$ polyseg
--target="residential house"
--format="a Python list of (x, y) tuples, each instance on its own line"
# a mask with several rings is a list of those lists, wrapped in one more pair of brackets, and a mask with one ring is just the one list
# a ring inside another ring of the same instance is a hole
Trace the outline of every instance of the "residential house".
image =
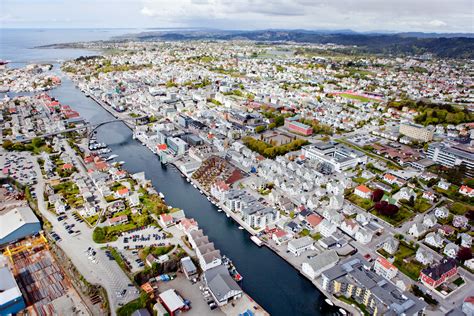
[(307, 218), (303, 221), (303, 225), (311, 232), (315, 232), (319, 230), (319, 224), (323, 221), (323, 217), (320, 216), (314, 213), (313, 213), (306, 217)]
[(350, 219), (346, 219), (341, 223), (340, 228), (349, 235), (352, 236), (354, 236), (359, 229), (360, 227), (358, 223), (353, 219), (349, 218)]
[(396, 276), (398, 272), (398, 269), (391, 263), (386, 259), (382, 257), (378, 257), (375, 262), (374, 265), (374, 271), (379, 275), (389, 280), (390, 280)]
[(312, 258), (307, 260), (302, 263), (302, 270), (303, 274), (307, 275), (309, 278), (313, 280), (320, 276), (323, 272), (335, 266), (339, 260), (339, 256), (335, 250), (330, 250), (323, 252)]
[(293, 237), (286, 231), (278, 228), (274, 230), (272, 234), (272, 239), (277, 245), (281, 245), (286, 242), (290, 240)]
[(450, 183), (445, 181), (446, 180), (440, 180), (437, 185), (440, 189), (444, 190), (448, 190), (451, 185)]
[(242, 290), (229, 274), (228, 270), (224, 265), (220, 265), (207, 270), (203, 273), (203, 279), (217, 305), (221, 306), (225, 305), (231, 301), (239, 299), (242, 295)]
[(438, 229), (438, 233), (439, 233), (443, 236), (451, 236), (455, 231), (456, 230), (452, 227), (448, 225), (443, 225)]
[(115, 193), (116, 198), (123, 198), (127, 197), (129, 193), (129, 189), (127, 188), (122, 188), (118, 190)]
[(425, 248), (419, 247), (416, 253), (415, 259), (422, 264), (427, 266), (432, 264), (434, 259), (432, 254), (430, 251), (423, 249)]
[(470, 197), (474, 197), (474, 189), (466, 185), (462, 185), (459, 190), (459, 193), (466, 196)]
[(447, 256), (451, 258), (455, 259), (459, 250), (459, 246), (453, 243), (448, 243), (445, 247), (443, 253)]
[(319, 228), (319, 230), (322, 236), (327, 237), (331, 236), (333, 234), (337, 231), (337, 226), (326, 219), (325, 219), (320, 223)]
[(313, 238), (309, 236), (305, 236), (305, 237), (300, 238), (289, 241), (287, 246), (287, 250), (295, 256), (297, 256), (301, 255), (305, 251), (314, 249), (314, 242)]
[(182, 221), (181, 219), (177, 225), (178, 228), (186, 233), (188, 233), (194, 230), (198, 230), (199, 229), (198, 224), (195, 220), (191, 218), (192, 219), (183, 218)]
[(393, 255), (397, 252), (399, 245), (399, 240), (393, 237), (389, 237), (383, 244), (383, 248), (388, 254)]
[(372, 190), (370, 190), (367, 186), (363, 185), (358, 185), (354, 190), (354, 194), (362, 198), (369, 199), (370, 199), (372, 194)]
[(140, 204), (139, 193), (137, 192), (135, 192), (128, 196), (128, 202), (130, 206), (131, 207), (133, 208), (139, 206)]
[(429, 232), (425, 237), (424, 242), (427, 244), (432, 246), (436, 248), (440, 248), (443, 246), (444, 242), (442, 237), (438, 234), (434, 232)]
[(418, 238), (425, 233), (425, 226), (420, 223), (414, 223), (409, 229), (408, 233), (412, 236), (416, 238)]
[(180, 260), (183, 273), (185, 274), (188, 279), (190, 279), (193, 277), (197, 276), (198, 273), (197, 268), (193, 262), (190, 257), (185, 257)]
[(449, 210), (444, 206), (440, 207), (437, 207), (434, 212), (434, 214), (437, 218), (442, 219), (444, 219), (448, 217), (449, 215)]
[(108, 219), (108, 224), (111, 226), (119, 225), (120, 224), (124, 224), (128, 223), (128, 216), (126, 215), (122, 215), (118, 216), (111, 218)]
[(169, 214), (160, 214), (159, 219), (160, 224), (164, 227), (168, 227), (174, 224), (174, 220), (172, 216)]
[(466, 227), (468, 223), (468, 219), (465, 216), (461, 215), (455, 215), (452, 222), (453, 226), (457, 228), (464, 228)]
[(54, 207), (57, 214), (61, 214), (65, 212), (66, 210), (66, 205), (62, 200), (58, 200), (54, 203)]
[(355, 238), (358, 242), (362, 244), (366, 244), (370, 242), (372, 240), (373, 236), (373, 232), (368, 229), (364, 228), (360, 228), (355, 234)]
[(436, 216), (433, 214), (428, 214), (424, 216), (423, 221), (423, 225), (428, 228), (430, 228), (436, 225), (437, 221)]
[(457, 237), (460, 239), (461, 248), (462, 247), (470, 248), (472, 245), (472, 238), (469, 234), (465, 233), (459, 233)]
[(433, 192), (429, 191), (424, 191), (422, 197), (423, 198), (432, 202), (436, 201), (437, 197), (436, 196)]

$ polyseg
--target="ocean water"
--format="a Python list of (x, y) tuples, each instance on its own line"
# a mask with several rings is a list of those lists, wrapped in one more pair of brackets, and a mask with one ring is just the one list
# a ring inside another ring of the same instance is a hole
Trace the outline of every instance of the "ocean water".
[(47, 63), (56, 63), (60, 61), (79, 57), (80, 56), (97, 54), (97, 52), (77, 49), (66, 49), (38, 48), (38, 46), (85, 41), (107, 40), (113, 37), (126, 34), (142, 32), (142, 29), (0, 29), (0, 59), (10, 61), (9, 67), (20, 67), (29, 63), (36, 63), (40, 62)]

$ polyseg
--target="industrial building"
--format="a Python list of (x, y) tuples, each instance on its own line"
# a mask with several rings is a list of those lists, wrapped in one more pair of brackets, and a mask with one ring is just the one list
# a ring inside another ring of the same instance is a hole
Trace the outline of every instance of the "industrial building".
[(0, 315), (4, 315), (15, 314), (22, 310), (26, 307), (22, 294), (15, 280), (11, 270), (8, 266), (6, 257), (0, 256)]
[(23, 238), (39, 233), (41, 229), (41, 225), (38, 219), (35, 215), (30, 207), (26, 206), (22, 207), (16, 207), (8, 210), (0, 211), (0, 245), (3, 245), (14, 242)]

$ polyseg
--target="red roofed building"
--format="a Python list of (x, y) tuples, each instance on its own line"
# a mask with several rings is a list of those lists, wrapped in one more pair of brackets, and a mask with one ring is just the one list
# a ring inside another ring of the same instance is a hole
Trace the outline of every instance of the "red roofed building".
[(323, 219), (323, 217), (313, 213), (306, 217), (306, 220), (305, 218), (307, 228), (312, 231), (317, 229), (318, 225), (320, 224)]
[(168, 148), (166, 144), (158, 144), (156, 147), (158, 151), (164, 151), (168, 149), (166, 148)]
[(278, 244), (276, 245), (280, 245), (282, 244), (290, 239), (290, 237), (289, 233), (283, 230), (277, 228), (272, 234), (272, 240), (273, 240)]
[(459, 193), (470, 197), (474, 197), (474, 189), (466, 185), (462, 185), (459, 190)]
[(122, 224), (124, 224), (128, 222), (128, 216), (126, 215), (121, 215), (116, 217), (110, 218), (108, 220), (108, 224), (111, 226)]
[(364, 185), (359, 185), (359, 186), (355, 188), (354, 193), (356, 195), (363, 198), (370, 199), (370, 198), (372, 194), (372, 190), (371, 190), (367, 187)]
[(69, 163), (65, 163), (62, 167), (63, 170), (71, 170), (75, 167), (73, 165)]
[(124, 188), (117, 190), (115, 194), (118, 198), (122, 198), (128, 196), (129, 191), (128, 188)]
[(95, 163), (95, 168), (100, 171), (104, 171), (108, 169), (108, 164), (106, 162), (100, 161)]
[(198, 224), (194, 219), (190, 219), (184, 218), (185, 219), (181, 219), (179, 223), (177, 225), (178, 228), (182, 230), (186, 233), (189, 233), (190, 231), (197, 230), (198, 228)]
[(165, 227), (171, 226), (174, 222), (173, 217), (169, 214), (161, 214), (159, 217), (160, 223)]
[(424, 269), (420, 273), (420, 277), (422, 282), (429, 287), (434, 288), (438, 287), (442, 284), (448, 279), (456, 275), (457, 271), (456, 261), (451, 258), (444, 258), (441, 262), (435, 265), (430, 266)]
[(390, 280), (397, 275), (398, 271), (398, 269), (391, 263), (386, 259), (382, 257), (378, 257), (374, 265), (374, 269), (376, 273), (389, 280)]

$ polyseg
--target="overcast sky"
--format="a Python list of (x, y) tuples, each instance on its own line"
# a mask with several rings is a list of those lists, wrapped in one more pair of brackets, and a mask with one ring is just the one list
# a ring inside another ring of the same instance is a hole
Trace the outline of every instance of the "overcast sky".
[(295, 29), (299, 28), (310, 29), (350, 29), (358, 31), (415, 31), (438, 32), (474, 32), (474, 0), (0, 0), (0, 24), (2, 28), (118, 28), (177, 27), (201, 27), (223, 29), (265, 29), (276, 28)]

